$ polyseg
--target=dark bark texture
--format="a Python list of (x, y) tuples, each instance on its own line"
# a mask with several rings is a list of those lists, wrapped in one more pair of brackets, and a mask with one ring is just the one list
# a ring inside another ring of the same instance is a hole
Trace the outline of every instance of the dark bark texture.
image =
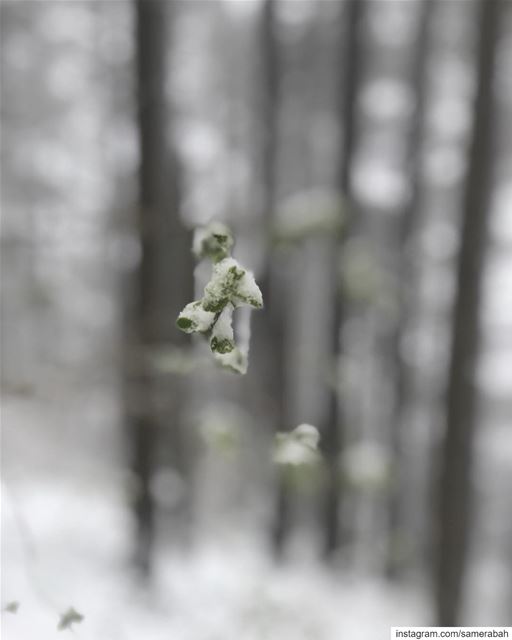
[(472, 496), (471, 485), (474, 434), (477, 417), (476, 367), (480, 343), (479, 311), (480, 307), (482, 274), (486, 247), (492, 174), (493, 81), (498, 24), (499, 0), (480, 0), (480, 36), (477, 67), (477, 91), (474, 109), (474, 120), (464, 201), (460, 248), (457, 267), (456, 294), (453, 316), (452, 341), (447, 394), (446, 425), (442, 453), (439, 488), (439, 529), (436, 583), (437, 623), (442, 626), (459, 625), (463, 582), (468, 551)]
[[(339, 129), (341, 134), (341, 140), (339, 153), (338, 184), (339, 197), (347, 203), (348, 214), (353, 218), (348, 221), (349, 230), (356, 222), (356, 215), (354, 211), (350, 174), (356, 139), (357, 122), (356, 117), (356, 95), (359, 82), (361, 62), (360, 25), (364, 5), (363, 0), (347, 0), (342, 9), (340, 29), (341, 38), (339, 56), (340, 66), (343, 70), (342, 79), (340, 83), (337, 109), (340, 119)], [(330, 388), (327, 418), (323, 430), (323, 449), (327, 465), (327, 481), (324, 516), (324, 555), (329, 558), (339, 547), (341, 541), (341, 527), (340, 516), (342, 495), (339, 468), (339, 455), (343, 445), (344, 436), (343, 413), (340, 403), (337, 375), (336, 384)], [(333, 310), (331, 344), (331, 351), (336, 370), (342, 347), (340, 343), (340, 334), (347, 311), (346, 302), (341, 295), (338, 272), (338, 264), (339, 252), (343, 250), (343, 241), (341, 237), (333, 255), (334, 263), (331, 270), (334, 280), (331, 285), (333, 296)]]
[(140, 259), (132, 283), (133, 292), (128, 321), (129, 329), (129, 347), (127, 396), (128, 420), (132, 454), (132, 468), (137, 482), (134, 509), (137, 530), (136, 547), (136, 564), (145, 575), (150, 573), (155, 534), (155, 506), (151, 491), (152, 477), (160, 459), (165, 458), (159, 450), (162, 444), (170, 444), (169, 456), (178, 468), (183, 461), (181, 430), (181, 397), (178, 380), (162, 380), (153, 366), (151, 356), (170, 345), (183, 346), (187, 338), (175, 329), (175, 320), (182, 306), (192, 298), (192, 265), (190, 255), (190, 237), (180, 220), (179, 211), (180, 198), (178, 165), (169, 140), (171, 135), (169, 114), (171, 110), (166, 97), (167, 64), (172, 4), (161, 0), (137, 0), (135, 4), (137, 104), (137, 117), (140, 161), (139, 172), (139, 190), (136, 225), (141, 249)]
[(407, 147), (407, 171), (411, 192), (410, 197), (400, 217), (397, 232), (398, 247), (396, 251), (397, 259), (396, 270), (398, 297), (398, 310), (396, 326), (391, 339), (391, 347), (392, 367), (395, 375), (392, 420), (390, 431), (393, 474), (394, 479), (389, 493), (388, 514), (388, 546), (385, 569), (387, 577), (391, 579), (398, 578), (404, 567), (399, 549), (401, 537), (408, 532), (403, 502), (405, 487), (404, 467), (405, 463), (403, 446), (406, 412), (411, 400), (411, 372), (403, 353), (404, 340), (410, 325), (416, 301), (415, 294), (417, 288), (415, 244), (421, 204), (421, 153), (423, 138), (424, 119), (427, 85), (427, 61), (429, 49), (429, 29), (435, 0), (422, 0), (419, 15), (418, 34), (410, 71), (416, 104), (408, 134)]

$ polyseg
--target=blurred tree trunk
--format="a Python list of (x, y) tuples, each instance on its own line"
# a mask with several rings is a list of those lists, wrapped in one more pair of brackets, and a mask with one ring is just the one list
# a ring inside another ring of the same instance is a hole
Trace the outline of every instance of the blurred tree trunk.
[(134, 504), (134, 513), (137, 527), (136, 564), (145, 575), (150, 573), (155, 534), (155, 505), (151, 490), (152, 479), (157, 465), (165, 429), (171, 432), (171, 441), (178, 449), (173, 456), (180, 458), (180, 395), (176, 380), (170, 389), (155, 371), (153, 356), (168, 345), (183, 342), (182, 334), (175, 329), (175, 320), (180, 309), (190, 299), (192, 271), (189, 260), (190, 239), (179, 218), (179, 178), (176, 160), (168, 143), (169, 109), (165, 95), (169, 27), (172, 4), (162, 0), (135, 0), (136, 64), (139, 150), (140, 154), (138, 215), (136, 222), (141, 254), (132, 283), (131, 307), (128, 312), (126, 408), (132, 453), (132, 466), (137, 482)]
[[(260, 33), (260, 44), (262, 56), (262, 74), (261, 91), (262, 113), (262, 174), (263, 186), (262, 208), (269, 237), (274, 223), (276, 190), (277, 164), (277, 145), (279, 110), (279, 89), (281, 69), (278, 42), (276, 15), (276, 6), (277, 0), (265, 0), (262, 10)], [(268, 279), (272, 279), (271, 265), (264, 277)], [(267, 249), (271, 250), (271, 245), (269, 241)], [(267, 282), (267, 288), (271, 289), (271, 284)], [(270, 259), (266, 263), (270, 265)]]
[[(329, 402), (326, 423), (323, 428), (322, 446), (327, 466), (327, 481), (324, 520), (324, 556), (329, 557), (340, 547), (342, 526), (339, 517), (341, 505), (341, 487), (339, 467), (339, 458), (344, 438), (343, 412), (340, 407), (339, 386), (339, 358), (342, 351), (340, 336), (347, 310), (347, 305), (340, 292), (339, 263), (339, 253), (343, 250), (341, 238), (333, 253), (332, 275), (333, 307), (331, 346), (335, 376), (329, 392)], [(339, 153), (338, 182), (337, 186), (340, 198), (347, 204), (345, 210), (349, 217), (348, 223), (349, 231), (357, 222), (356, 218), (357, 214), (354, 210), (350, 175), (356, 139), (356, 96), (361, 66), (359, 33), (363, 4), (363, 0), (346, 0), (342, 7), (341, 24), (341, 35), (339, 56), (340, 66), (343, 70), (337, 108), (340, 120), (339, 126), (341, 141)]]
[(457, 267), (456, 292), (452, 330), (452, 341), (447, 392), (446, 427), (443, 444), (439, 488), (439, 508), (436, 588), (437, 620), (440, 626), (453, 626), (459, 623), (461, 601), (471, 522), (471, 483), (474, 433), (477, 407), (476, 368), (480, 342), (479, 313), (480, 309), (482, 273), (487, 242), (487, 228), (492, 176), (492, 157), (493, 79), (498, 26), (498, 12), (499, 0), (480, 0), (479, 39), (477, 78), (478, 85), (474, 110), (474, 121), (464, 202), (460, 247)]
[[(257, 44), (260, 57), (259, 106), (259, 176), (261, 183), (261, 212), (265, 230), (264, 244), (265, 248), (264, 269), (261, 280), (266, 309), (255, 321), (255, 329), (267, 346), (264, 366), (276, 431), (288, 428), (286, 421), (285, 376), (284, 317), (283, 289), (278, 260), (273, 247), (273, 230), (275, 222), (277, 169), (278, 129), (280, 98), (281, 60), (279, 50), (277, 21), (276, 16), (277, 0), (265, 0), (261, 9)], [(282, 555), (289, 528), (290, 507), (289, 496), (284, 478), (279, 474), (278, 479), (274, 517), (271, 530), (271, 544), (276, 558)]]
[(395, 272), (397, 280), (398, 299), (397, 304), (397, 320), (394, 333), (391, 337), (392, 365), (395, 377), (394, 384), (394, 404), (391, 417), (391, 448), (393, 480), (389, 495), (388, 514), (388, 545), (385, 570), (388, 577), (393, 580), (398, 577), (402, 568), (402, 559), (400, 555), (401, 538), (405, 531), (404, 512), (404, 468), (405, 464), (403, 446), (406, 412), (409, 407), (411, 391), (410, 368), (404, 356), (404, 342), (411, 323), (411, 318), (415, 304), (414, 294), (416, 290), (416, 258), (414, 247), (418, 224), (419, 211), (421, 204), (421, 153), (423, 133), (430, 17), (432, 14), (433, 0), (422, 0), (419, 6), (418, 35), (411, 66), (411, 81), (415, 99), (415, 110), (409, 130), (407, 144), (406, 172), (411, 190), (410, 197), (404, 210), (401, 214), (397, 231), (398, 246), (396, 250), (397, 260)]

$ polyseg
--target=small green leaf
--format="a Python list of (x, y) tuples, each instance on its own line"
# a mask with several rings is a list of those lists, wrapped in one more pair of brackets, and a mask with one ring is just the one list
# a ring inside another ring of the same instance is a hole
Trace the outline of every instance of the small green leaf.
[(218, 313), (222, 311), (229, 301), (229, 297), (224, 297), (217, 299), (204, 299), (203, 307), (206, 311), (214, 313)]
[(191, 319), (186, 317), (178, 317), (177, 321), (177, 325), (180, 329), (184, 330), (189, 329), (193, 326), (193, 323)]
[(233, 342), (227, 339), (219, 339), (214, 336), (211, 340), (210, 344), (212, 351), (222, 354), (230, 353), (234, 348)]
[(18, 601), (11, 601), (4, 607), (4, 611), (16, 614), (18, 610), (20, 605)]

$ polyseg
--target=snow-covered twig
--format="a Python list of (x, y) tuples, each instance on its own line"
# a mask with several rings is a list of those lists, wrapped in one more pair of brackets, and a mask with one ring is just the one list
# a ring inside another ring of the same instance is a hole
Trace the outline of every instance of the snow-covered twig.
[[(234, 241), (230, 230), (222, 223), (212, 223), (206, 227), (196, 230), (193, 245), (193, 252), (199, 260), (207, 258), (213, 261), (212, 273), (209, 281), (205, 286), (202, 298), (187, 304), (178, 317), (176, 326), (186, 333), (200, 333), (206, 337), (217, 362), (225, 368), (240, 374), (245, 374), (247, 370), (250, 338), (250, 313), (252, 308), (258, 309), (263, 307), (262, 293), (255, 280), (254, 275), (230, 255)], [(232, 325), (234, 311), (242, 307), (237, 325), (237, 343)]]

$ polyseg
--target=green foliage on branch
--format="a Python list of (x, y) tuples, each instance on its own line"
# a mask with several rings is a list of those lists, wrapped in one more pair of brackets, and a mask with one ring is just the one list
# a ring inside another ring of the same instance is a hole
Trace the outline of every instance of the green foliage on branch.
[(194, 238), (193, 251), (197, 259), (209, 258), (213, 263), (211, 278), (204, 288), (203, 297), (186, 305), (177, 318), (177, 327), (186, 333), (200, 333), (208, 339), (210, 348), (220, 365), (234, 372), (244, 374), (247, 368), (247, 349), (242, 349), (236, 344), (233, 328), (233, 314), (236, 309), (243, 306), (259, 309), (263, 307), (262, 295), (252, 273), (229, 255), (234, 242), (231, 232), (224, 224), (212, 223), (206, 227), (197, 230)]

